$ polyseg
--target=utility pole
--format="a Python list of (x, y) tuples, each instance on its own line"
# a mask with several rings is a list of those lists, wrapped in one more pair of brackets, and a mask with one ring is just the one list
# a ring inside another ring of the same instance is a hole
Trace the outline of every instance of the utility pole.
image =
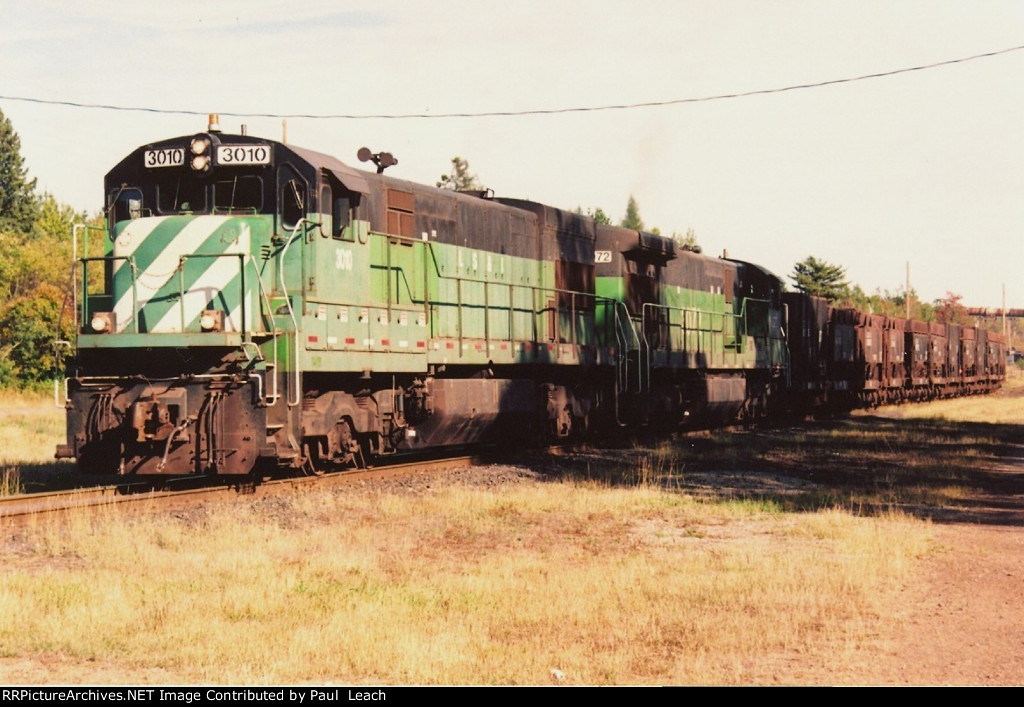
[(910, 299), (910, 262), (906, 261), (906, 280), (905, 303), (905, 318), (909, 320), (911, 316)]
[(1005, 341), (1007, 338), (1007, 319), (1006, 296), (1006, 287), (1004, 282), (1002, 286), (1002, 333)]

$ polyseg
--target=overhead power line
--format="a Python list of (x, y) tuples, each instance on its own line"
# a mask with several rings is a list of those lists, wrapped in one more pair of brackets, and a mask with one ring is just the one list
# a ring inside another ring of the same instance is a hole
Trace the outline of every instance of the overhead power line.
[[(597, 106), (507, 111), (388, 114), (293, 114), (220, 111), (220, 115), (244, 118), (306, 119), (324, 120), (331, 119), (359, 120), (364, 119), (419, 119), (509, 117), (606, 111), (658, 107), (732, 99), (810, 89), (880, 78), (968, 62), (1024, 50), (1024, 44), (1004, 49), (927, 64), (856, 76), (809, 83), (731, 93), (668, 100)], [(208, 111), (99, 104), (43, 99), (33, 97), (0, 95), (0, 100), (18, 101), (40, 104), (80, 108), (182, 115), (206, 115)]]

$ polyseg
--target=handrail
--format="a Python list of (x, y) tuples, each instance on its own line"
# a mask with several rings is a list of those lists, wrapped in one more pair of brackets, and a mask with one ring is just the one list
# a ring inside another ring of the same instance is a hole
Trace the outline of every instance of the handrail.
[(179, 255), (178, 279), (179, 283), (178, 298), (181, 317), (181, 331), (184, 332), (186, 327), (184, 302), (185, 292), (185, 284), (184, 265), (187, 260), (197, 258), (213, 260), (226, 257), (238, 258), (239, 264), (239, 273), (241, 278), (240, 287), (240, 309), (241, 328), (240, 332), (244, 338), (252, 336), (246, 325), (245, 267), (245, 261), (247, 253), (193, 253)]
[[(572, 321), (570, 336), (573, 344), (577, 341), (576, 311), (575, 302), (577, 296), (593, 299), (595, 313), (599, 304), (607, 309), (608, 305), (621, 305), (621, 301), (591, 293), (535, 284), (526, 285), (522, 284), (498, 282), (483, 278), (468, 277), (443, 273), (432, 242), (388, 235), (389, 239), (423, 244), (425, 248), (424, 260), (429, 253), (436, 277), (442, 280), (455, 281), (458, 285), (456, 306), (460, 311), (458, 327), (460, 342), (462, 337), (461, 304), (461, 283), (465, 282), (484, 285), (485, 312), (490, 310), (489, 299), (489, 288), (493, 286), (509, 287), (509, 318), (508, 341), (513, 341), (513, 328), (512, 317), (517, 310), (514, 299), (515, 291), (530, 291), (532, 307), (529, 311), (533, 318), (534, 340), (538, 341), (536, 316), (548, 311), (562, 312), (560, 307), (537, 307), (537, 293), (570, 295), (572, 304), (569, 311)], [(425, 285), (424, 294), (425, 311), (429, 309), (430, 302), (429, 293)], [(489, 340), (489, 318), (485, 316), (485, 339)]]
[[(509, 288), (508, 310), (509, 318), (505, 341), (513, 342), (513, 320), (516, 312), (528, 312), (532, 315), (533, 339), (538, 340), (536, 316), (548, 311), (563, 312), (561, 307), (537, 307), (538, 293), (567, 295), (572, 303), (568, 311), (572, 319), (570, 333), (571, 344), (577, 343), (578, 337), (576, 317), (577, 310), (576, 305), (577, 297), (590, 298), (594, 303), (594, 312), (600, 305), (607, 311), (609, 306), (622, 306), (620, 301), (592, 293), (534, 284), (519, 284), (444, 273), (432, 242), (407, 236), (374, 232), (368, 234), (385, 240), (386, 253), (384, 267), (386, 271), (389, 320), (392, 303), (391, 277), (395, 267), (391, 258), (391, 247), (394, 242), (414, 246), (418, 244), (423, 247), (424, 275), (423, 299), (417, 299), (406, 277), (405, 284), (406, 293), (411, 303), (423, 306), (425, 316), (429, 318), (431, 305), (454, 306), (458, 311), (456, 323), (457, 337), (460, 343), (459, 349), (461, 357), (464, 326), (462, 316), (462, 283), (483, 285), (484, 312), (507, 309), (503, 306), (492, 307), (490, 303), (490, 288), (495, 287)], [(435, 276), (440, 280), (456, 283), (455, 303), (431, 301), (428, 278), (431, 264)], [(530, 309), (516, 308), (515, 293), (530, 291), (533, 305)], [(489, 342), (491, 338), (490, 319), (485, 313), (484, 322), (484, 339)]]
[[(641, 343), (636, 331), (635, 323), (623, 301), (612, 299), (613, 310), (616, 327), (616, 340), (621, 343), (622, 377), (622, 385), (624, 389), (628, 388), (629, 378), (629, 363), (628, 354), (630, 350), (629, 341), (624, 332), (628, 331), (632, 336), (635, 349), (638, 353), (637, 364), (637, 391), (643, 391), (643, 372), (639, 358), (639, 352), (641, 348)], [(623, 316), (619, 315), (620, 309)]]
[[(239, 258), (241, 325), (240, 333), (243, 337), (242, 348), (244, 353), (247, 345), (253, 345), (252, 340), (253, 333), (267, 333), (273, 338), (273, 392), (269, 398), (264, 398), (262, 382), (259, 396), (265, 406), (274, 406), (280, 398), (277, 375), (278, 365), (278, 353), (277, 340), (280, 333), (273, 321), (273, 312), (267, 290), (254, 255), (248, 252), (231, 252), (227, 253), (195, 253), (179, 255), (178, 297), (181, 314), (181, 330), (185, 329), (184, 297), (185, 293), (184, 276), (184, 262), (192, 258), (205, 258), (214, 259), (228, 257)], [(265, 332), (254, 332), (253, 327), (247, 324), (248, 319), (246, 315), (249, 305), (246, 284), (246, 263), (252, 265), (259, 293), (266, 310), (266, 315), (260, 315), (265, 325), (269, 321), (270, 326)], [(83, 265), (83, 287), (87, 287), (88, 269), (88, 262), (113, 262), (119, 260), (127, 260), (132, 274), (133, 324), (135, 333), (139, 333), (138, 320), (139, 316), (136, 269), (132, 256), (105, 255), (107, 256), (84, 256), (74, 261)], [(88, 302), (88, 292), (83, 291), (83, 303)], [(262, 354), (257, 347), (257, 356), (262, 360)], [(96, 227), (86, 226), (87, 229), (96, 230)], [(245, 353), (249, 361), (254, 358)]]
[[(274, 381), (273, 402), (263, 399), (263, 404), (268, 407), (275, 406), (280, 397), (277, 380), (278, 358), (277, 344), (278, 330), (273, 321), (273, 312), (267, 292), (255, 258), (251, 252), (207, 254), (201, 253), (179, 255), (179, 262), (183, 263), (190, 258), (206, 258), (213, 259), (225, 257), (237, 257), (239, 261), (239, 271), (241, 276), (240, 289), (240, 306), (241, 332), (243, 339), (242, 345), (243, 353), (246, 345), (252, 343), (253, 327), (247, 325), (246, 311), (248, 298), (245, 277), (246, 262), (252, 265), (259, 291), (264, 303), (271, 327), (269, 331), (259, 333), (269, 333), (272, 338)], [(179, 298), (182, 315), (182, 330), (185, 330), (184, 313), (184, 268), (179, 269)], [(262, 358), (262, 354), (257, 347), (257, 352)]]
[[(624, 302), (620, 300), (591, 293), (545, 286), (509, 283), (509, 321), (508, 340), (512, 342), (513, 326), (512, 318), (516, 310), (514, 294), (516, 290), (530, 290), (533, 306), (531, 312), (534, 332), (533, 337), (537, 340), (537, 315), (551, 309), (547, 307), (537, 309), (537, 293), (556, 294), (566, 294), (571, 297), (572, 337), (574, 344), (577, 338), (575, 300), (577, 296), (590, 298), (594, 303), (594, 314), (600, 306), (607, 317), (610, 310), (616, 344), (618, 361), (616, 374), (617, 388), (628, 389), (630, 375), (628, 354), (632, 349), (638, 352), (636, 365), (637, 385), (638, 390), (644, 390), (644, 367), (640, 359), (641, 342)], [(461, 312), (461, 282), (481, 283), (485, 288), (485, 313), (489, 308), (487, 301), (487, 288), (493, 285), (506, 286), (505, 283), (479, 278), (473, 278), (443, 273), (432, 242), (407, 237), (378, 234), (389, 239), (389, 247), (392, 240), (411, 244), (420, 243), (424, 246), (424, 261), (429, 255), (436, 277), (442, 280), (455, 280), (458, 286), (456, 306), (460, 309), (457, 325), (461, 356), (462, 325)], [(424, 306), (429, 316), (430, 301), (426, 279), (424, 285)], [(485, 325), (485, 337), (489, 337), (489, 332)], [(553, 311), (560, 312), (561, 308), (556, 306)], [(485, 315), (486, 325), (489, 318)], [(388, 265), (390, 278), (390, 261)]]
[[(643, 308), (643, 344), (649, 360), (651, 355), (651, 347), (646, 337), (647, 309), (662, 309), (669, 312), (668, 322), (664, 323), (670, 331), (667, 350), (671, 351), (671, 329), (681, 329), (683, 333), (683, 352), (689, 351), (686, 346), (686, 334), (690, 332), (726, 335), (726, 321), (733, 320), (743, 324), (733, 333), (738, 353), (742, 353), (745, 338), (750, 334), (748, 303), (759, 303), (771, 306), (770, 300), (758, 298), (742, 298), (740, 312), (715, 312), (694, 307), (675, 307), (653, 303), (644, 303)], [(687, 313), (697, 313), (697, 325), (694, 329), (687, 325)], [(671, 320), (671, 312), (678, 312), (683, 315), (681, 323), (673, 324)], [(712, 323), (706, 327), (701, 326), (702, 315), (711, 315)], [(770, 329), (764, 339), (785, 341), (784, 330), (781, 337), (773, 337)], [(779, 365), (788, 366), (787, 356), (783, 356), (783, 360), (778, 361)], [(716, 328), (714, 324), (715, 318), (720, 318), (721, 325)], [(770, 359), (768, 364), (775, 365), (775, 361)]]
[[(79, 262), (78, 255), (78, 234), (83, 231), (85, 235), (84, 241), (83, 252), (88, 254), (88, 234), (89, 230), (106, 231), (104, 227), (97, 226), (81, 223), (76, 223), (72, 225), (72, 238), (73, 244), (71, 269), (72, 295), (72, 311), (75, 318), (74, 328), (76, 332), (79, 330), (80, 324), (85, 318), (84, 316), (80, 317), (80, 313), (78, 309), (78, 289), (75, 283), (75, 273)], [(83, 279), (83, 301), (87, 293), (88, 282)]]
[[(129, 266), (132, 278), (132, 322), (136, 333), (139, 333), (138, 328), (138, 316), (137, 269), (134, 260), (134, 255), (122, 256), (111, 255), (107, 256), (84, 256), (78, 259), (83, 265), (83, 282), (87, 284), (88, 274), (88, 263), (96, 261), (112, 262), (119, 260), (123, 260), (127, 262)], [(117, 303), (113, 299), (113, 292), (111, 292), (111, 303), (112, 309)], [(87, 298), (87, 297), (83, 299), (83, 306)]]
[[(434, 243), (413, 238), (375, 232), (371, 232), (370, 236), (376, 236), (390, 240), (412, 244), (420, 244), (426, 246), (425, 250), (431, 257), (435, 275), (441, 279), (505, 287), (505, 286), (522, 289), (531, 288), (539, 291), (583, 296), (609, 302), (616, 302), (616, 300), (586, 292), (534, 285), (519, 285), (480, 278), (473, 278), (446, 274), (442, 272), (434, 248)], [(408, 280), (406, 277), (406, 289), (411, 302), (420, 303), (412, 294), (411, 288), (408, 284)], [(429, 302), (424, 291), (424, 302)]]
[(295, 407), (301, 403), (301, 360), (299, 348), (299, 327), (291, 304), (284, 277), (285, 270), (284, 263), (287, 250), (298, 234), (300, 225), (307, 223), (319, 227), (319, 223), (304, 217), (297, 221), (289, 237), (280, 252), (279, 259), (279, 279), (289, 316), (292, 322), (295, 342), (294, 350), (295, 354), (293, 366), (295, 380), (294, 389), (296, 396), (294, 402), (289, 398), (287, 402), (288, 407)]
[[(673, 324), (669, 315), (668, 323), (663, 323), (670, 329), (675, 328), (680, 329), (685, 333), (690, 331), (698, 333), (720, 334), (724, 336), (726, 332), (726, 321), (732, 320), (736, 321), (741, 320), (745, 321), (745, 313), (719, 312), (693, 307), (676, 307), (655, 303), (644, 303), (642, 311), (642, 326), (643, 346), (649, 350), (650, 346), (646, 336), (646, 325), (649, 320), (647, 313), (649, 309), (655, 309), (667, 311), (671, 316), (671, 312), (678, 312), (683, 315), (681, 323)], [(693, 313), (697, 315), (697, 323), (695, 327), (690, 327), (687, 323), (687, 313)], [(706, 315), (712, 320), (706, 327), (701, 324)], [(743, 335), (738, 331), (733, 334), (738, 338), (745, 335), (746, 328), (742, 327)], [(716, 319), (720, 321), (720, 326), (715, 326)]]
[[(621, 303), (619, 300), (581, 291), (539, 286), (540, 285), (517, 285), (513, 283), (508, 283), (509, 286), (524, 289), (528, 287), (539, 291), (560, 294), (578, 295), (592, 298), (596, 301)], [(441, 273), (433, 249), (434, 243), (407, 239), (414, 243), (424, 243), (428, 246), (435, 268), (435, 273), (440, 279), (458, 280), (480, 284), (499, 285), (503, 286), (507, 283), (497, 282), (492, 280), (454, 276)], [(392, 239), (399, 237), (387, 236)]]
[(54, 399), (55, 407), (63, 409), (70, 400), (68, 393), (68, 376), (63, 376), (64, 398), (63, 403), (58, 401), (60, 381), (59, 379), (60, 361), (60, 350), (62, 346), (66, 346), (69, 350), (73, 347), (70, 342), (63, 340), (54, 340), (55, 371), (54, 384)]
[[(276, 405), (280, 397), (278, 386), (278, 347), (277, 342), (278, 336), (278, 332), (270, 302), (264, 283), (254, 256), (250, 252), (247, 256), (253, 267), (259, 290), (266, 308), (266, 316), (270, 326), (270, 333), (272, 337), (273, 361), (272, 365), (274, 386), (273, 402), (268, 402), (264, 398), (264, 404), (269, 407)], [(262, 390), (260, 394), (262, 398)]]
[[(714, 333), (725, 333), (725, 320), (730, 319), (745, 319), (745, 311), (737, 312), (721, 312), (695, 307), (677, 307), (656, 303), (644, 303), (643, 307), (645, 312), (644, 317), (646, 322), (646, 311), (647, 307), (667, 310), (671, 312), (678, 312), (682, 314), (691, 313), (698, 315), (698, 323), (696, 327), (690, 328), (686, 323), (685, 316), (682, 324), (669, 324), (672, 326), (697, 332)], [(713, 323), (703, 328), (700, 323), (704, 315), (708, 315), (714, 323), (714, 318), (721, 318), (722, 325), (716, 328)], [(745, 300), (742, 308), (745, 310)]]
[[(84, 252), (88, 254), (88, 231), (93, 230), (105, 231), (105, 228), (79, 222), (72, 224), (72, 256), (69, 276), (72, 299), (72, 306), (71, 310), (73, 319), (72, 329), (77, 337), (85, 318), (84, 313), (79, 311), (79, 295), (76, 275), (79, 263), (78, 254), (78, 236), (81, 231), (85, 234), (84, 243)], [(66, 347), (73, 352), (74, 348), (70, 342), (60, 339), (60, 327), (58, 323), (53, 344), (54, 348), (54, 399), (56, 407), (63, 407), (69, 402), (68, 391), (68, 377), (63, 375), (64, 397), (64, 404), (58, 402), (61, 362), (60, 351), (61, 347)], [(82, 288), (82, 298), (84, 303), (87, 297), (88, 280), (83, 274)]]

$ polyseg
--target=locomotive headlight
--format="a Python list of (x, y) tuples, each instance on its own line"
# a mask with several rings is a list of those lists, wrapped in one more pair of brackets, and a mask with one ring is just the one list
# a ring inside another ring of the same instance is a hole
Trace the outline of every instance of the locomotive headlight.
[(193, 155), (202, 155), (208, 153), (210, 146), (210, 141), (205, 138), (196, 137), (192, 139), (190, 146), (191, 151)]
[(224, 320), (224, 312), (220, 310), (208, 310), (202, 310), (199, 323), (202, 331), (207, 332), (214, 332), (223, 330)]
[(113, 329), (113, 312), (95, 312), (90, 321), (90, 326), (93, 332), (98, 333), (110, 333)]
[(194, 171), (207, 171), (210, 166), (210, 157), (207, 155), (195, 155), (191, 161), (191, 166)]

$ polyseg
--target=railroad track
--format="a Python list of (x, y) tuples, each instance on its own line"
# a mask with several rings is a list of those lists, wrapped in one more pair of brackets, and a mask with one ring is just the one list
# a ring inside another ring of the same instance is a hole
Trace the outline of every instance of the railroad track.
[[(286, 490), (312, 486), (329, 487), (334, 485), (420, 473), (434, 473), (455, 468), (462, 468), (489, 461), (479, 454), (440, 458), (420, 459), (371, 468), (340, 471), (326, 474), (265, 480), (255, 483), (248, 479), (242, 482), (177, 489), (155, 489), (139, 482), (74, 490), (15, 495), (0, 497), (0, 526), (7, 526), (50, 515), (77, 512), (106, 506), (148, 504), (152, 508), (172, 507), (176, 504), (233, 496), (281, 493)], [(195, 479), (181, 479), (190, 482), (195, 483)]]

